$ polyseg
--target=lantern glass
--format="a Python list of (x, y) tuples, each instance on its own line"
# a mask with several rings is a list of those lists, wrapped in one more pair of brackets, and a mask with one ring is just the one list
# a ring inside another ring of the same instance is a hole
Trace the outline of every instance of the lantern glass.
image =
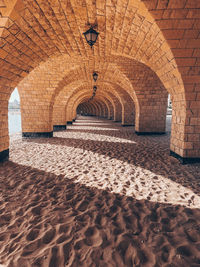
[(91, 34), (91, 40), (94, 42), (96, 42), (97, 38), (97, 34), (93, 32)]
[(95, 71), (93, 74), (93, 78), (96, 83), (98, 76), (98, 75)]
[(90, 29), (83, 33), (88, 44), (92, 47), (95, 43), (98, 37), (99, 33), (96, 31), (91, 27)]

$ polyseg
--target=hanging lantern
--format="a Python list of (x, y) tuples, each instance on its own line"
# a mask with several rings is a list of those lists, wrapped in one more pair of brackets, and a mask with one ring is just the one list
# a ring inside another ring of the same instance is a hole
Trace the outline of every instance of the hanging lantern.
[(93, 78), (96, 83), (98, 76), (98, 75), (95, 71), (93, 74)]
[(97, 88), (97, 86), (93, 86), (93, 91), (96, 92)]
[(96, 43), (99, 33), (96, 31), (91, 27), (90, 28), (90, 29), (83, 33), (85, 38), (87, 42), (91, 47), (92, 49), (92, 46)]

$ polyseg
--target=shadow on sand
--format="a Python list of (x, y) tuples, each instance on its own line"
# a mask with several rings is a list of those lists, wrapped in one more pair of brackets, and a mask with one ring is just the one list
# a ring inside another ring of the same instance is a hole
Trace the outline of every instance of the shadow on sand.
[(178, 205), (163, 204), (150, 202), (146, 200), (138, 200), (118, 194), (114, 194), (107, 191), (89, 187), (79, 184), (60, 175), (59, 176), (8, 161), (0, 165), (0, 264), (8, 263), (8, 266), (48, 266), (53, 267), (76, 266), (135, 266), (139, 267), (146, 266), (191, 267), (200, 266), (200, 210), (185, 208)]
[[(123, 134), (123, 139), (120, 143), (121, 133), (116, 131), (110, 131), (88, 130), (82, 129), (76, 130), (70, 129), (66, 131), (66, 137), (63, 132), (62, 137), (57, 136), (50, 139), (46, 139), (42, 138), (38, 139), (26, 139), (27, 143), (57, 145), (81, 149), (109, 157), (111, 159), (113, 158), (150, 171), (155, 174), (163, 176), (190, 189), (197, 194), (200, 194), (200, 164), (186, 165), (181, 165), (178, 160), (169, 155), (169, 139), (170, 135), (168, 133), (164, 136), (157, 135), (149, 136), (138, 136), (129, 129), (122, 130)], [(98, 141), (98, 135), (105, 137), (113, 137), (116, 141)], [(81, 140), (80, 135), (86, 133), (85, 138)], [(77, 134), (78, 138), (70, 138), (73, 134)], [(90, 140), (90, 134), (94, 140)]]

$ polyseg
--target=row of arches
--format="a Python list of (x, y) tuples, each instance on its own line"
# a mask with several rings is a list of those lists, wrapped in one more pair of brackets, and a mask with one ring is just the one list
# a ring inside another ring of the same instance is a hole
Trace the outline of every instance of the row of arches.
[[(199, 116), (200, 112), (199, 89), (200, 80), (198, 70), (200, 62), (199, 57), (199, 20), (198, 3), (187, 1), (183, 7), (179, 0), (172, 4), (173, 1), (136, 0), (132, 1), (125, 0), (111, 1), (101, 0), (91, 1), (79, 0), (56, 1), (28, 0), (3, 0), (4, 4), (0, 6), (0, 80), (1, 110), (0, 143), (1, 159), (7, 158), (9, 149), (7, 105), (12, 90), (17, 86), (21, 97), (22, 123), (22, 131), (30, 136), (40, 132), (50, 136), (54, 125), (61, 125), (74, 119), (76, 109), (80, 103), (87, 102), (92, 93), (92, 74), (95, 69), (100, 75), (97, 83), (98, 89), (94, 105), (101, 105), (105, 116), (111, 116), (113, 111), (113, 120), (122, 120), (122, 124), (132, 123), (134, 112), (135, 128), (138, 133), (147, 133), (164, 132), (168, 92), (172, 98), (173, 107), (171, 141), (170, 147), (171, 153), (185, 161), (198, 161), (200, 157), (200, 139)], [(94, 49), (90, 49), (81, 34), (88, 28), (88, 24), (98, 24), (99, 37)]]
[[(165, 122), (167, 102), (167, 92), (160, 81), (154, 73), (143, 64), (140, 73), (140, 78), (137, 83), (137, 91), (134, 86), (129, 80), (126, 75), (118, 70), (116, 66), (107, 64), (107, 68), (104, 73), (104, 78), (101, 73), (97, 85), (96, 99), (101, 99), (101, 102), (105, 104), (105, 110), (109, 110), (109, 105), (112, 107), (114, 115), (113, 119), (116, 121), (122, 121), (123, 125), (136, 123), (136, 132), (165, 132)], [(76, 105), (77, 101), (83, 98), (89, 99), (92, 95), (92, 88), (94, 83), (88, 84), (83, 75), (81, 77), (81, 69), (76, 69), (67, 76), (62, 77), (62, 80), (40, 91), (40, 87), (36, 95), (34, 87), (39, 85), (35, 83), (35, 77), (31, 77), (32, 73), (20, 83), (18, 87), (21, 97), (22, 112), (26, 111), (22, 118), (23, 132), (52, 132), (52, 125), (65, 125), (66, 121), (71, 121), (75, 118)], [(46, 80), (46, 76), (42, 74), (41, 68), (37, 68), (33, 74), (33, 76), (39, 76)], [(31, 112), (35, 118), (33, 126), (29, 123)], [(42, 127), (41, 118), (39, 121), (40, 111), (47, 120), (43, 119), (44, 124)], [(71, 82), (65, 85), (66, 79), (71, 76)], [(40, 125), (37, 131), (37, 123)], [(117, 75), (112, 74), (115, 71)], [(154, 90), (151, 89), (154, 84)], [(41, 100), (45, 99), (45, 103)], [(36, 115), (38, 112), (38, 118)]]

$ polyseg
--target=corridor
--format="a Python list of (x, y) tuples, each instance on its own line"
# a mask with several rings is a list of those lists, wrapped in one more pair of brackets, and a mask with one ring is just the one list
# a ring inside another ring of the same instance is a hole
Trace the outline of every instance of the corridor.
[(200, 266), (200, 181), (200, 164), (181, 165), (177, 159), (169, 156), (170, 129), (171, 117), (167, 117), (167, 134), (160, 135), (137, 136), (134, 132), (134, 127), (122, 127), (120, 123), (94, 117), (87, 117), (79, 116), (72, 126), (67, 125), (67, 130), (55, 132), (53, 138), (23, 139), (19, 136), (11, 140), (10, 151), (10, 160), (0, 165), (0, 265), (5, 266), (49, 266), (53, 267), (72, 266), (164, 266)]

